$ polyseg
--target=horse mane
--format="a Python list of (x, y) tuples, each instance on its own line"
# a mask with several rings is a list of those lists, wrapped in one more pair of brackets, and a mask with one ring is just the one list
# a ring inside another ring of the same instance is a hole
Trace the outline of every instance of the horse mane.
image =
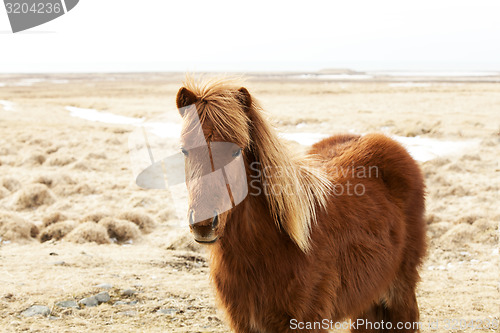
[(255, 157), (255, 162), (259, 163), (261, 187), (265, 194), (271, 215), (278, 227), (282, 227), (302, 251), (307, 252), (310, 248), (310, 232), (312, 223), (316, 222), (317, 210), (326, 207), (327, 197), (330, 192), (331, 184), (323, 170), (314, 156), (297, 153), (292, 153), (288, 146), (279, 138), (275, 130), (266, 119), (262, 106), (241, 86), (241, 81), (237, 79), (224, 77), (205, 80), (195, 80), (188, 75), (183, 85), (197, 96), (196, 105), (202, 125), (207, 119), (213, 124), (215, 130), (224, 139), (242, 146)]

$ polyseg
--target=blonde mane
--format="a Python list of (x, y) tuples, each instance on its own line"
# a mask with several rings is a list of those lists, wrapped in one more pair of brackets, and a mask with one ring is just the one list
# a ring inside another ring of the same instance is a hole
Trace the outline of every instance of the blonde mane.
[(202, 125), (207, 119), (211, 122), (219, 135), (228, 141), (236, 143), (255, 156), (255, 160), (260, 163), (261, 185), (266, 197), (272, 217), (278, 226), (282, 226), (294, 242), (305, 252), (309, 251), (311, 225), (316, 221), (317, 210), (326, 207), (327, 196), (331, 188), (331, 184), (318, 162), (313, 156), (293, 153), (283, 141), (279, 139), (275, 130), (263, 116), (264, 112), (259, 104), (253, 97), (245, 96), (241, 89), (241, 82), (235, 79), (221, 78), (195, 81), (192, 77), (187, 77), (184, 86), (196, 95), (198, 99), (196, 105)]

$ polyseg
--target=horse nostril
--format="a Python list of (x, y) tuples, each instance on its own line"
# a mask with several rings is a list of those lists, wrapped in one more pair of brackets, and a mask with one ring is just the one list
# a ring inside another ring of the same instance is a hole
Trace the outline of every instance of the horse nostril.
[(214, 230), (217, 226), (219, 221), (218, 214), (215, 210), (214, 213), (215, 214), (212, 221), (212, 227)]
[(189, 223), (190, 225), (194, 225), (195, 224), (194, 217), (194, 210), (190, 210), (189, 215)]

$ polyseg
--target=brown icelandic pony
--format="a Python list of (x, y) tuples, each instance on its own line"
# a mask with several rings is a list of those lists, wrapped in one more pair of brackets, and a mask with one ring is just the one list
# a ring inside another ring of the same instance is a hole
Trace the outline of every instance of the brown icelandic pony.
[[(225, 310), (231, 327), (236, 332), (324, 332), (341, 324), (356, 332), (416, 332), (419, 314), (415, 291), (419, 276), (417, 269), (421, 264), (426, 250), (424, 214), (424, 182), (418, 165), (400, 144), (380, 134), (332, 136), (313, 145), (306, 157), (291, 153), (265, 118), (261, 107), (245, 88), (229, 79), (198, 81), (188, 78), (176, 97), (178, 109), (195, 104), (206, 142), (232, 142), (239, 146), (245, 164), (249, 189), (247, 197), (235, 207), (214, 217), (189, 225), (196, 241), (209, 244), (211, 275), (221, 307)], [(217, 190), (190, 188), (190, 196), (196, 196), (193, 192)], [(183, 133), (181, 141), (189, 134)]]

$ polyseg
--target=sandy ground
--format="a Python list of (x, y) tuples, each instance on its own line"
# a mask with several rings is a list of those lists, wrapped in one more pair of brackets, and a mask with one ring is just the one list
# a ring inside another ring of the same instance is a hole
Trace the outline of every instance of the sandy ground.
[[(92, 108), (120, 115), (151, 118), (162, 115), (176, 122), (175, 96), (183, 77), (177, 74), (135, 74), (131, 75), (0, 76), (0, 100), (14, 103), (0, 103), (0, 304), (0, 331), (75, 332), (91, 330), (117, 332), (229, 332), (221, 314), (215, 307), (214, 293), (210, 286), (208, 262), (204, 249), (193, 243), (169, 205), (168, 193), (158, 190), (141, 190), (132, 181), (127, 142), (130, 126), (102, 124), (71, 117), (65, 106)], [(260, 79), (251, 77), (246, 85), (261, 102), (280, 130), (331, 133), (351, 131), (356, 133), (379, 132), (444, 140), (478, 140), (474, 148), (421, 163), (427, 185), (428, 258), (422, 268), (418, 296), (424, 332), (491, 332), (496, 330), (461, 327), (446, 329), (446, 320), (500, 320), (500, 257), (499, 252), (500, 194), (500, 83), (436, 82), (417, 85), (386, 82), (332, 82), (313, 80)], [(62, 308), (55, 303), (66, 300), (79, 300), (106, 290), (112, 299), (96, 307)], [(22, 312), (34, 304), (49, 306), (50, 316), (25, 317)], [(428, 325), (437, 321), (441, 327), (433, 331)], [(109, 285), (107, 290), (97, 286), (104, 283)], [(70, 229), (72, 233), (59, 240)]]

